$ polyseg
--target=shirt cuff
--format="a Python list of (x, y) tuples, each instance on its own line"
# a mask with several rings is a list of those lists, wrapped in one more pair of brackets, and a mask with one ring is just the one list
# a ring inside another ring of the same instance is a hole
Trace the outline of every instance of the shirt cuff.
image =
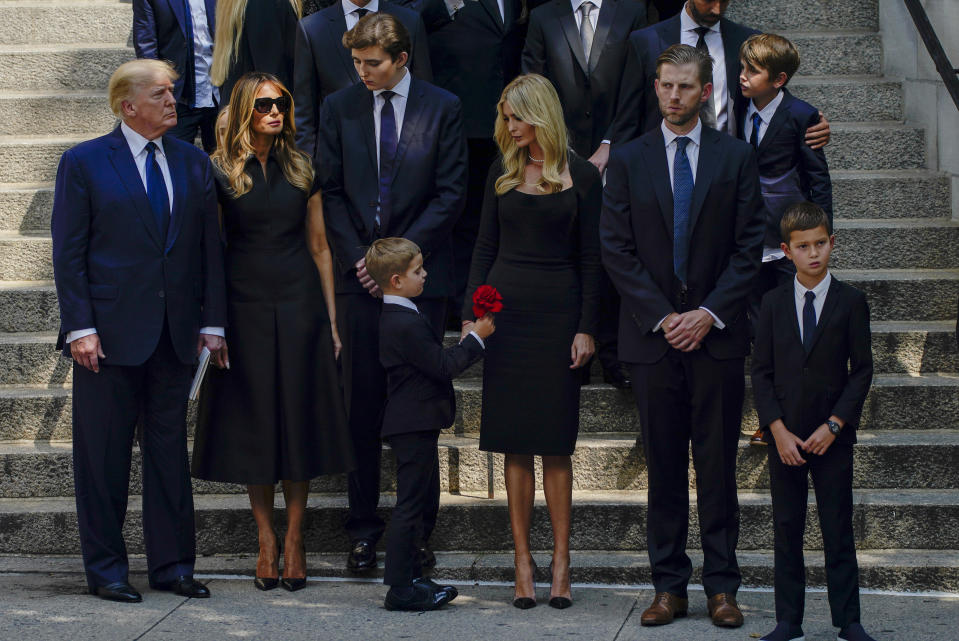
[(668, 314), (667, 316), (665, 316), (655, 325), (651, 331), (654, 333), (660, 330), (663, 323), (669, 316)]
[(456, 12), (462, 8), (465, 4), (464, 0), (443, 0), (446, 7), (451, 18), (455, 16)]
[(710, 310), (702, 306), (698, 308), (705, 311), (713, 318), (714, 324), (716, 328), (721, 330), (725, 328), (725, 324), (719, 319), (719, 317)]
[(601, 141), (601, 144), (604, 144), (611, 145), (611, 141), (607, 139), (605, 139)]
[(88, 329), (76, 330), (67, 333), (64, 339), (64, 343), (68, 344), (80, 338), (90, 335), (97, 334), (97, 330), (94, 328), (86, 328)]
[(201, 334), (205, 334), (217, 336), (225, 338), (225, 329), (222, 327), (202, 327), (199, 332)]
[(470, 331), (469, 334), (473, 336), (481, 346), (485, 351), (485, 344), (484, 342), (475, 331)]

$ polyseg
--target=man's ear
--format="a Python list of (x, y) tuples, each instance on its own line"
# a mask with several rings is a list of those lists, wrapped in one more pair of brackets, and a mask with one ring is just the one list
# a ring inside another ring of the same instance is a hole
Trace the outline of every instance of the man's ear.
[(397, 57), (396, 62), (401, 66), (405, 66), (409, 60), (409, 56), (407, 52), (401, 52)]
[(709, 99), (712, 94), (713, 90), (713, 85), (710, 81), (704, 85), (702, 92), (701, 98), (701, 102), (705, 102)]

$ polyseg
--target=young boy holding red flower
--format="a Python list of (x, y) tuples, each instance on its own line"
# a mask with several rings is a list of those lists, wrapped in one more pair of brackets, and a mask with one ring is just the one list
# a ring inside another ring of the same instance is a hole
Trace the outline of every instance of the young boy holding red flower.
[(488, 313), (471, 325), (469, 332), (459, 344), (444, 349), (428, 321), (411, 300), (422, 293), (427, 276), (419, 247), (411, 241), (401, 238), (385, 238), (374, 241), (365, 255), (366, 270), (384, 293), (379, 332), (380, 360), (387, 373), (388, 396), (382, 424), (382, 438), (390, 444), (396, 459), (397, 497), (389, 528), (384, 583), (390, 586), (384, 603), (387, 610), (432, 610), (441, 607), (457, 596), (453, 586), (441, 586), (423, 576), (417, 543), (422, 537), (424, 516), (438, 510), (438, 496), (430, 492), (438, 466), (437, 443), (440, 430), (453, 424), (456, 406), (451, 380), (484, 355), (484, 341), (495, 329), (492, 315)]

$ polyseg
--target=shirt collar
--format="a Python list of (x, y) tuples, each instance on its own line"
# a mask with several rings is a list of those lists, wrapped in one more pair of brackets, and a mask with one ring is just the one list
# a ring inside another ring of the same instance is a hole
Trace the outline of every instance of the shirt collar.
[[(411, 83), (411, 75), (408, 69), (404, 68), (404, 76), (390, 91), (397, 95), (407, 98), (408, 97)], [(388, 89), (382, 89), (373, 91), (374, 97), (378, 96)]]
[[(689, 15), (686, 9), (685, 3), (680, 13), (681, 27), (681, 31), (692, 31), (701, 26), (705, 26), (706, 25), (701, 25), (694, 21)], [(718, 22), (707, 29), (718, 34), (721, 34), (720, 27), (720, 23)]]
[(121, 131), (125, 138), (133, 156), (136, 157), (142, 153), (149, 142), (154, 142), (157, 146), (160, 154), (164, 155), (162, 136), (151, 141), (129, 127), (125, 122), (121, 122)]
[[(571, 0), (571, 4), (573, 13), (577, 13), (579, 11), (580, 7), (586, 0)], [(602, 0), (588, 0), (593, 3), (597, 9), (600, 9), (602, 5)]]
[(784, 97), (784, 93), (781, 88), (777, 95), (761, 110), (757, 110), (752, 100), (750, 100), (746, 118), (747, 124), (751, 121), (753, 114), (758, 112), (762, 121), (768, 125), (782, 101)]
[(409, 299), (405, 297), (393, 295), (383, 294), (383, 304), (393, 304), (405, 307), (417, 312), (418, 312), (417, 306)]
[(807, 291), (812, 291), (815, 295), (815, 300), (821, 300), (828, 290), (831, 283), (831, 273), (828, 272), (821, 282), (815, 286), (812, 290), (809, 290), (802, 285), (799, 281), (798, 276), (794, 277), (794, 287), (797, 299), (803, 299)]
[[(699, 146), (700, 144), (702, 129), (702, 121), (699, 120), (693, 130), (684, 135), (689, 138), (692, 143)], [(674, 140), (680, 136), (667, 127), (664, 119), (661, 123), (661, 127), (664, 137), (665, 146), (669, 146)]]
[(368, 4), (363, 7), (358, 6), (349, 0), (342, 0), (342, 7), (345, 15), (351, 14), (358, 9), (366, 9), (371, 13), (378, 12), (378, 0), (371, 0)]

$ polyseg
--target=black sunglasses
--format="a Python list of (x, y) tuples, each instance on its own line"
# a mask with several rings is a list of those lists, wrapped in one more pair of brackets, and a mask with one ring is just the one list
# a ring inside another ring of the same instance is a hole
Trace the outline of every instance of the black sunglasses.
[(274, 104), (280, 114), (285, 113), (289, 111), (291, 104), (290, 98), (286, 96), (281, 96), (276, 98), (258, 98), (254, 100), (254, 110), (259, 113), (264, 114), (269, 114), (272, 110)]

